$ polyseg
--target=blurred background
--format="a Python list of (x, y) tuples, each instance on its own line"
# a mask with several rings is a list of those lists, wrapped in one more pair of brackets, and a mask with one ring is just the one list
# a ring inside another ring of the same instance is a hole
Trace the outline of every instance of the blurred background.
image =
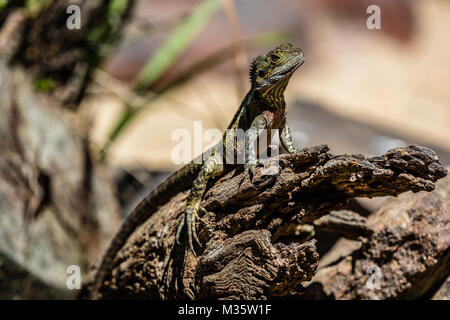
[[(361, 153), (367, 156), (381, 155), (389, 149), (414, 144), (430, 147), (437, 153), (442, 164), (450, 166), (450, 1), (442, 0), (154, 0), (0, 0), (0, 298), (75, 298), (76, 292), (67, 289), (68, 265), (80, 266), (83, 276), (101, 256), (124, 218), (139, 200), (179, 166), (171, 161), (172, 148), (180, 142), (171, 140), (175, 129), (186, 129), (194, 135), (194, 121), (202, 121), (202, 129), (225, 129), (250, 86), (248, 72), (252, 59), (287, 41), (304, 50), (306, 61), (291, 79), (285, 95), (288, 107), (288, 118), (297, 148), (326, 143), (334, 154)], [(355, 199), (349, 208), (367, 217), (389, 199)], [(68, 7), (73, 4), (80, 6), (81, 28), (67, 28)], [(369, 5), (379, 5), (381, 29), (368, 29)], [(332, 235), (318, 235), (318, 252), (325, 253), (338, 238)]]
[[(394, 1), (356, 0), (288, 0), (272, 1), (250, 0), (154, 1), (137, 1), (118, 47), (96, 75), (96, 83), (89, 88), (90, 96), (83, 103), (83, 108), (89, 112), (94, 122), (90, 134), (93, 144), (107, 151), (106, 161), (113, 167), (125, 168), (132, 175), (124, 178), (123, 196), (130, 187), (132, 195), (139, 187), (151, 188), (177, 167), (170, 160), (172, 148), (179, 142), (170, 140), (174, 129), (183, 128), (193, 131), (194, 121), (202, 120), (204, 130), (211, 128), (225, 129), (249, 87), (247, 72), (252, 59), (286, 40), (305, 51), (306, 61), (291, 80), (286, 93), (289, 120), (296, 144), (301, 147), (324, 143), (329, 145), (333, 153), (361, 153), (369, 156), (383, 154), (387, 149), (413, 144), (424, 145), (434, 149), (444, 165), (450, 164), (450, 44), (448, 33), (450, 26), (450, 2), (440, 0), (398, 0)], [(381, 29), (367, 29), (366, 22), (370, 15), (365, 9), (374, 3), (381, 8)], [(125, 104), (140, 111), (123, 124)], [(128, 91), (139, 86), (146, 88), (138, 99)]]

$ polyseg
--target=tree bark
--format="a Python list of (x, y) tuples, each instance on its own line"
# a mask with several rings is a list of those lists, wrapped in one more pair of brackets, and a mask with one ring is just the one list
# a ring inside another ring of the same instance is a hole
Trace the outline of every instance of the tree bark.
[(254, 181), (258, 189), (253, 188), (247, 179), (240, 188), (241, 168), (232, 168), (223, 176), (212, 182), (201, 204), (208, 212), (203, 218), (207, 223), (199, 226), (199, 237), (202, 247), (197, 250), (198, 260), (186, 249), (185, 242), (178, 246), (175, 242), (175, 232), (183, 212), (187, 191), (176, 195), (136, 230), (114, 260), (109, 274), (100, 290), (104, 298), (142, 298), (167, 299), (181, 298), (240, 299), (263, 299), (288, 296), (302, 291), (302, 283), (311, 280), (317, 270), (319, 256), (316, 251), (313, 226), (342, 226), (348, 220), (346, 232), (353, 235), (370, 236), (373, 231), (364, 226), (363, 219), (349, 218), (348, 214), (335, 214), (334, 219), (327, 222), (320, 219), (334, 210), (345, 209), (348, 200), (357, 197), (368, 197), (394, 195), (407, 191), (432, 191), (436, 180), (446, 175), (447, 171), (439, 163), (433, 150), (416, 146), (394, 149), (379, 157), (367, 158), (361, 155), (344, 155), (336, 156), (329, 153), (326, 145), (306, 149), (296, 155), (282, 155), (278, 157), (279, 173), (274, 175), (262, 175), (263, 167), (256, 170)]
[[(430, 298), (433, 293), (450, 274), (450, 178), (446, 177), (438, 182), (436, 189), (430, 193), (422, 192), (416, 195), (411, 193), (403, 194), (386, 205), (369, 217), (366, 226), (373, 231), (372, 235), (366, 238), (361, 238), (358, 242), (341, 241), (329, 252), (319, 267), (319, 271), (307, 289), (304, 298), (337, 299), (407, 299)], [(441, 298), (448, 297), (448, 291), (444, 285), (441, 293), (435, 296)]]

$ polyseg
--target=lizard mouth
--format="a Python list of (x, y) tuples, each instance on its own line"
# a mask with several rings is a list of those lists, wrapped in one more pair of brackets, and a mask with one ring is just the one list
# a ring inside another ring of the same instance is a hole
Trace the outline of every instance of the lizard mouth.
[(296, 63), (289, 67), (284, 70), (282, 70), (273, 75), (275, 76), (279, 76), (283, 77), (289, 74), (290, 74), (300, 67), (304, 62), (304, 59), (299, 59)]
[(304, 63), (304, 59), (300, 59), (290, 66), (279, 71), (273, 74), (270, 78), (272, 82), (276, 82), (290, 75)]

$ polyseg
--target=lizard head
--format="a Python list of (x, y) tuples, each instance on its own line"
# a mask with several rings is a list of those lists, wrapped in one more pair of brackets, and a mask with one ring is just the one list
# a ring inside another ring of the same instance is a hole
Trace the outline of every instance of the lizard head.
[(299, 49), (294, 47), (288, 42), (277, 47), (266, 54), (256, 57), (253, 61), (250, 70), (250, 76), (253, 88), (257, 90), (262, 89), (268, 89), (278, 84), (283, 79), (288, 80), (296, 69), (304, 62), (304, 57), (303, 52)]

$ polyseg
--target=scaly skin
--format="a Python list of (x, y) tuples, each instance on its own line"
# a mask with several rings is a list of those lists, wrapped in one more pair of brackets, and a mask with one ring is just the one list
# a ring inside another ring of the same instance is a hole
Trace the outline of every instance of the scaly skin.
[[(257, 150), (254, 146), (261, 129), (267, 129), (268, 146), (270, 143), (270, 129), (279, 129), (281, 142), (289, 153), (298, 152), (294, 145), (286, 119), (286, 106), (284, 98), (284, 92), (289, 80), (293, 73), (304, 61), (303, 54), (300, 49), (295, 48), (289, 44), (283, 44), (265, 55), (257, 57), (253, 62), (250, 73), (252, 87), (242, 103), (231, 123), (227, 129), (242, 129), (247, 132), (245, 139), (245, 157), (246, 161), (243, 178), (249, 175), (251, 180), (253, 171), (257, 164)], [(205, 162), (194, 182), (186, 203), (185, 215), (178, 228), (176, 237), (178, 243), (184, 226), (187, 227), (188, 245), (195, 257), (194, 241), (200, 246), (196, 233), (196, 222), (199, 218), (198, 211), (205, 211), (199, 206), (210, 178), (222, 174), (226, 161), (225, 157), (231, 147), (233, 153), (237, 152), (237, 143), (225, 133), (223, 139), (223, 145), (219, 144), (212, 150), (211, 155)]]
[[(281, 143), (290, 154), (298, 151), (294, 145), (286, 119), (286, 106), (284, 98), (284, 92), (290, 78), (294, 72), (304, 61), (303, 52), (289, 44), (282, 44), (265, 55), (259, 56), (253, 60), (250, 72), (251, 88), (244, 99), (227, 129), (241, 129), (245, 131), (245, 162), (243, 180), (249, 175), (250, 181), (257, 163), (257, 151), (255, 145), (261, 129), (267, 129), (268, 146), (270, 143), (270, 129), (279, 129)], [(123, 246), (131, 234), (156, 211), (163, 204), (176, 194), (184, 190), (191, 189), (186, 202), (185, 212), (177, 231), (176, 240), (180, 242), (182, 230), (186, 227), (188, 246), (195, 257), (194, 241), (200, 246), (196, 230), (196, 221), (201, 219), (198, 213), (206, 211), (199, 206), (206, 189), (209, 179), (222, 174), (227, 163), (226, 156), (230, 153), (236, 157), (238, 152), (239, 141), (227, 131), (224, 135), (221, 143), (207, 151), (187, 165), (173, 174), (165, 181), (148, 195), (132, 212), (113, 239), (97, 271), (92, 288), (93, 298), (99, 298), (99, 290), (110, 265), (116, 254)]]

